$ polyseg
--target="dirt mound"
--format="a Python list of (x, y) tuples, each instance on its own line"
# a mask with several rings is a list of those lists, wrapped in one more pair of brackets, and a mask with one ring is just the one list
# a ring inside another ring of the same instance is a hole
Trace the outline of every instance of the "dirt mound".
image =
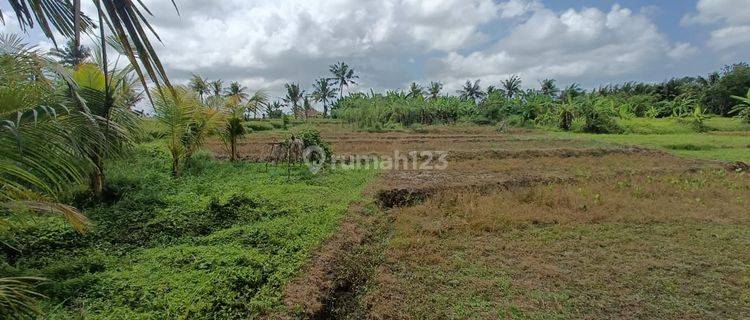
[(750, 172), (750, 164), (743, 162), (737, 161), (739, 162), (733, 162), (725, 165), (725, 168), (730, 171), (743, 172)]

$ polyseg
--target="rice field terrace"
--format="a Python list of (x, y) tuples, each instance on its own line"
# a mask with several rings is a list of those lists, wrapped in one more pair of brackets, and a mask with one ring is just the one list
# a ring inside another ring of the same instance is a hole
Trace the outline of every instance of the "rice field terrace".
[[(361, 133), (343, 124), (317, 125), (336, 154), (351, 154), (366, 150), (385, 156), (417, 150), (440, 150), (446, 152), (449, 164), (443, 171), (408, 168), (381, 170), (363, 191), (370, 200), (354, 202), (338, 232), (317, 249), (301, 273), (284, 287), (283, 307), (271, 313), (272, 317), (461, 319), (470, 318), (732, 318), (750, 313), (750, 298), (747, 288), (750, 271), (750, 255), (742, 248), (750, 242), (749, 224), (750, 184), (747, 165), (740, 161), (710, 160), (676, 155), (672, 149), (622, 144), (584, 135), (560, 135), (531, 130), (513, 130), (504, 134), (481, 126), (434, 127), (418, 132)], [(240, 143), (241, 149), (257, 155), (280, 134), (269, 131)], [(744, 132), (724, 136), (742, 139)]]

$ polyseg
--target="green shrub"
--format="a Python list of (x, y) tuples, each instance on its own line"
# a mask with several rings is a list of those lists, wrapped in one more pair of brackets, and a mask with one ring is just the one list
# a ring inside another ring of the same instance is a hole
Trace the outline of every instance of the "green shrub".
[[(305, 148), (316, 146), (322, 149), (325, 154), (326, 161), (330, 160), (332, 155), (332, 151), (329, 143), (322, 138), (319, 131), (311, 129), (307, 129), (298, 132), (296, 137), (302, 140)], [(315, 161), (318, 159), (313, 159), (311, 160)]]
[(614, 111), (603, 105), (592, 105), (587, 103), (583, 103), (579, 111), (585, 120), (585, 124), (582, 130), (587, 133), (595, 133), (599, 134), (608, 133), (621, 133), (622, 129), (616, 124)]

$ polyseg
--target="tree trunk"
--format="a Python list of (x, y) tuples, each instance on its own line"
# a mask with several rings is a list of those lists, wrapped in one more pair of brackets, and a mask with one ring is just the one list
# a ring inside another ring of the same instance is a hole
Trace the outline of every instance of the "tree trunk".
[(177, 178), (180, 176), (179, 165), (179, 157), (178, 157), (175, 155), (173, 155), (172, 160), (172, 174), (173, 178)]
[(236, 161), (236, 139), (237, 141), (236, 137), (231, 137), (230, 140), (230, 145), (231, 153), (230, 160), (232, 161)]
[(327, 103), (324, 102), (324, 118), (327, 118), (328, 116), (328, 107)]
[(101, 199), (103, 195), (105, 176), (100, 167), (95, 167), (93, 171), (89, 174), (90, 182), (90, 188), (92, 195), (95, 199)]

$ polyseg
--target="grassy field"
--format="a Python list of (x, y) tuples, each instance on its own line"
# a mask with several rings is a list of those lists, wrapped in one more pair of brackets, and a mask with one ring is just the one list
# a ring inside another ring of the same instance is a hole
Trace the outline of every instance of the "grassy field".
[(0, 266), (3, 274), (44, 276), (50, 280), (41, 286), (41, 291), (50, 297), (43, 308), (50, 318), (104, 318), (121, 319), (144, 318), (156, 319), (177, 318), (243, 318), (260, 315), (280, 305), (282, 285), (299, 270), (315, 247), (337, 230), (350, 202), (361, 198), (363, 185), (374, 176), (372, 171), (358, 170), (343, 172), (330, 172), (324, 176), (313, 176), (303, 167), (294, 168), (288, 181), (286, 168), (270, 166), (267, 173), (261, 164), (218, 162), (205, 155), (198, 158), (183, 178), (175, 181), (169, 177), (168, 157), (158, 142), (138, 146), (131, 157), (117, 162), (109, 173), (111, 193), (107, 204), (92, 206), (79, 199), (86, 215), (94, 222), (92, 232), (80, 237), (58, 218), (40, 218), (20, 224), (15, 233), (3, 235), (3, 242), (16, 245), (13, 261), (5, 260)]

